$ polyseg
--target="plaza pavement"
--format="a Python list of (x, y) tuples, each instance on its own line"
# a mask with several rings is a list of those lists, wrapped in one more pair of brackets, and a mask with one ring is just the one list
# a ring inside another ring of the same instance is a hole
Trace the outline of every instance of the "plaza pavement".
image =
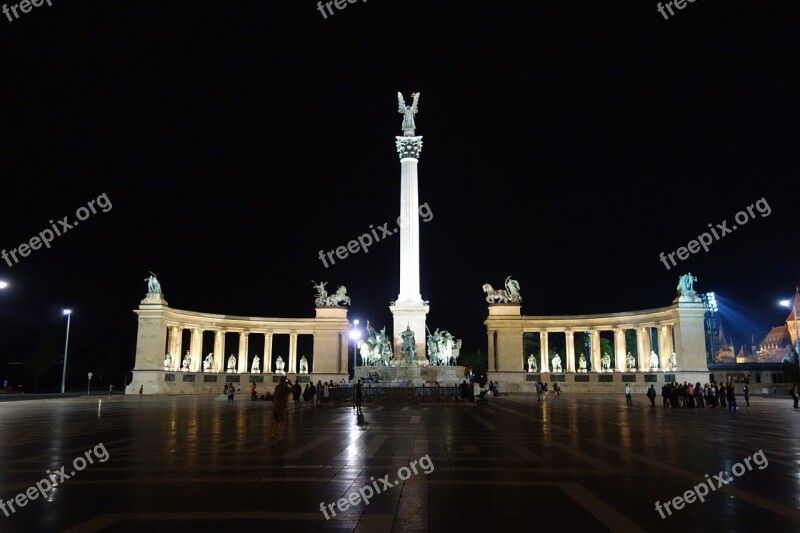
[[(527, 396), (494, 398), (479, 405), (365, 406), (361, 422), (350, 407), (290, 409), (286, 441), (276, 442), (268, 436), (271, 405), (239, 394), (232, 408), (220, 397), (88, 397), (0, 403), (0, 498), (7, 502), (62, 466), (70, 476), (75, 458), (99, 447), (108, 451), (107, 461), (88, 464), (44, 499), (39, 496), (6, 517), (0, 511), (0, 531), (249, 531), (263, 528), (308, 531), (497, 531), (542, 528), (553, 531), (800, 531), (800, 412), (791, 408), (791, 399), (751, 399), (751, 408), (741, 407), (735, 415), (721, 409), (652, 409), (644, 396), (635, 396), (633, 407), (626, 407), (622, 393), (613, 397), (566, 395), (541, 402)], [(671, 500), (722, 471), (732, 482), (662, 519), (654, 504)], [(336, 508), (336, 502), (367, 485), (383, 491), (343, 512)], [(733, 477), (731, 467), (762, 449), (769, 465)], [(378, 482), (381, 477), (398, 480), (398, 469), (418, 460), (417, 474), (388, 488)], [(336, 515), (326, 521), (319, 504), (332, 504)], [(420, 458), (427, 455), (434, 470), (425, 475)]]

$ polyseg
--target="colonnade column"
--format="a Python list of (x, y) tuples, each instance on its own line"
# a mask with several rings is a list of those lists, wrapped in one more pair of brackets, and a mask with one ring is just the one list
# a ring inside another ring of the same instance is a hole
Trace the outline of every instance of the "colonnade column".
[(547, 331), (541, 331), (540, 334), (540, 350), (541, 364), (540, 366), (541, 372), (549, 372), (549, 360), (548, 339), (548, 335)]
[(672, 350), (672, 326), (668, 324), (663, 324), (659, 330), (659, 349), (660, 369), (664, 370), (670, 366), (670, 357)]
[(272, 348), (273, 332), (265, 332), (263, 358), (263, 373), (272, 373)]
[(640, 326), (636, 328), (637, 336), (637, 349), (638, 353), (637, 362), (637, 367), (640, 372), (645, 372), (649, 367), (649, 355), (646, 351), (647, 342), (646, 341), (646, 328)]
[(627, 365), (626, 358), (625, 329), (614, 329), (615, 351), (615, 363), (616, 371), (623, 372), (627, 370), (626, 365)]
[(575, 364), (574, 341), (574, 333), (571, 331), (565, 331), (566, 351), (566, 372), (575, 372), (576, 369)]
[(494, 330), (487, 331), (488, 343), (487, 368), (491, 371), (497, 371), (498, 367), (496, 359), (495, 334)]
[(238, 362), (238, 373), (248, 373), (248, 340), (249, 332), (244, 331), (240, 333), (239, 349)]
[(295, 332), (291, 332), (290, 335), (289, 353), (289, 357), (288, 368), (287, 373), (296, 373), (298, 369), (297, 368), (297, 338), (298, 334)]
[(183, 328), (179, 326), (174, 326), (170, 328), (171, 332), (169, 347), (168, 351), (172, 356), (173, 360), (172, 361), (170, 370), (179, 370), (182, 358), (181, 352), (182, 336), (182, 332)]
[(189, 370), (193, 372), (199, 371), (201, 367), (200, 362), (201, 358), (202, 340), (202, 330), (199, 328), (193, 328), (192, 331), (190, 346), (190, 355), (191, 361), (189, 365)]
[(215, 334), (214, 351), (214, 355), (213, 372), (219, 372), (223, 371), (225, 363), (225, 356), (224, 352), (225, 344), (225, 330), (216, 330)]
[(590, 333), (591, 366), (591, 372), (598, 372), (601, 370), (600, 359), (600, 338), (598, 330), (591, 330)]

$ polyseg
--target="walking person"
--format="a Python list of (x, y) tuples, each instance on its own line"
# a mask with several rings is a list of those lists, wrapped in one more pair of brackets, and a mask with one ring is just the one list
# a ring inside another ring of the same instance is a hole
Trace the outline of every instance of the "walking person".
[(647, 397), (650, 399), (651, 403), (651, 407), (655, 407), (655, 404), (656, 392), (654, 388), (654, 385), (651, 384), (651, 385), (647, 392)]
[(111, 399), (113, 395), (113, 392), (114, 388), (113, 384), (110, 384), (109, 387), (109, 399)]
[(142, 398), (143, 394), (143, 383), (140, 387), (139, 391), (139, 395), (140, 399)]
[(626, 403), (628, 406), (632, 406), (631, 390), (630, 385), (626, 385), (625, 389)]
[(737, 407), (735, 396), (735, 387), (733, 383), (729, 383), (727, 387), (727, 397), (729, 412), (732, 410), (735, 414)]
[(227, 393), (227, 406), (231, 406), (233, 404), (234, 396), (234, 386), (232, 383), (228, 386)]
[(744, 388), (743, 389), (744, 398), (746, 402), (746, 406), (748, 407), (750, 406), (749, 401), (750, 394), (749, 387), (745, 384)]
[(272, 436), (279, 441), (283, 441), (286, 420), (289, 395), (293, 393), (294, 389), (291, 383), (285, 376), (281, 376), (280, 381), (275, 388), (273, 396), (273, 412), (274, 424)]
[(798, 403), (800, 399), (800, 387), (796, 384), (792, 390), (793, 402), (793, 406), (796, 410), (798, 407)]

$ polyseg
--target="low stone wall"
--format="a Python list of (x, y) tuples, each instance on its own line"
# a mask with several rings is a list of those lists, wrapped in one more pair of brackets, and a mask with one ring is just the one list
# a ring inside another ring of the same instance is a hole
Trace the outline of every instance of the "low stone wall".
[(535, 393), (535, 385), (540, 380), (548, 384), (548, 391), (552, 390), (554, 383), (558, 383), (564, 393), (624, 393), (625, 385), (630, 385), (633, 394), (643, 394), (653, 385), (660, 397), (662, 385), (674, 382), (709, 383), (709, 373), (700, 371), (678, 371), (674, 372), (635, 372), (625, 373), (617, 372), (595, 373), (591, 372), (583, 373), (516, 373), (490, 372), (489, 378), (499, 383), (500, 392), (517, 393)]
[[(126, 388), (126, 394), (138, 394), (139, 388), (143, 386), (143, 394), (222, 394), (226, 383), (235, 385), (240, 393), (249, 393), (251, 384), (255, 382), (258, 393), (271, 392), (284, 374), (216, 373), (176, 372), (157, 370), (148, 371), (141, 370), (133, 372), (133, 380)], [(332, 381), (336, 384), (347, 378), (347, 374), (288, 374), (287, 376), (293, 383), (298, 382), (304, 387), (306, 383), (322, 381), (327, 382)]]

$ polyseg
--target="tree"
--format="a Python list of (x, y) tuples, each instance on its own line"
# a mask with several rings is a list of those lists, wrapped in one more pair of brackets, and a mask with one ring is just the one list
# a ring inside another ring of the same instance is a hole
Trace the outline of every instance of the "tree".
[(477, 382), (482, 386), (484, 386), (488, 380), (488, 359), (486, 354), (479, 349), (475, 349), (473, 350), (465, 351), (460, 354), (458, 363), (465, 367), (465, 371), (468, 372), (472, 370)]

